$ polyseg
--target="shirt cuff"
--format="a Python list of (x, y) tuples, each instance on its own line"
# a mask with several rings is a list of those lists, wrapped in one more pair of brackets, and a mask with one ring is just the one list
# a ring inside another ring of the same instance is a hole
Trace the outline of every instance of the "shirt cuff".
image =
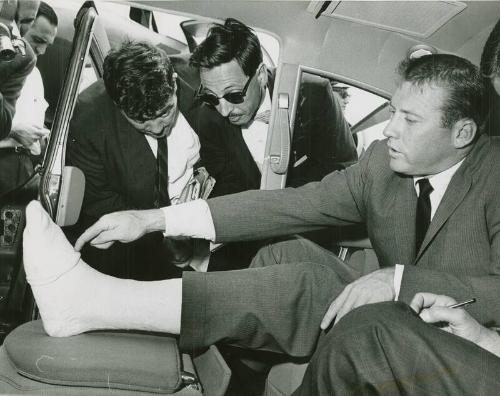
[(395, 296), (394, 301), (398, 301), (401, 285), (403, 274), (404, 269), (404, 265), (398, 264), (396, 264), (395, 267), (394, 277), (393, 280), (393, 284), (395, 292)]
[(215, 228), (209, 207), (205, 200), (199, 199), (182, 204), (169, 206), (162, 208), (165, 218), (166, 228), (164, 232), (165, 237), (174, 237), (179, 236), (204, 239), (211, 241), (215, 241)]

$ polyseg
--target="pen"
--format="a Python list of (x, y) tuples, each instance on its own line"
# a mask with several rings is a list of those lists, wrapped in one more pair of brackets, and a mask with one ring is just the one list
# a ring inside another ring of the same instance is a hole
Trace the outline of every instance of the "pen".
[(477, 302), (475, 298), (473, 298), (459, 303), (458, 303), (448, 306), (450, 308), (458, 308), (469, 304)]

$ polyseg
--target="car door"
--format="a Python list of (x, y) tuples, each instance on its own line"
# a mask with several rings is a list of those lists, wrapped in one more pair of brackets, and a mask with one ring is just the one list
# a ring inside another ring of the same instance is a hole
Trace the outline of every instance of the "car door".
[(84, 178), (82, 173), (77, 169), (65, 165), (65, 156), (69, 125), (75, 105), (85, 74), (86, 67), (92, 67), (98, 77), (102, 77), (102, 66), (104, 58), (110, 47), (106, 33), (103, 28), (93, 2), (86, 2), (79, 11), (75, 19), (75, 33), (69, 62), (67, 67), (61, 92), (56, 109), (51, 135), (43, 165), (43, 169), (39, 191), (40, 200), (53, 219), (61, 226), (73, 225), (78, 219), (84, 192)]

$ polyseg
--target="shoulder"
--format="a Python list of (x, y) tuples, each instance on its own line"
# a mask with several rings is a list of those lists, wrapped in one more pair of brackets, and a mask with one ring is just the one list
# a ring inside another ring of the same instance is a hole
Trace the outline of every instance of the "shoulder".
[(102, 79), (91, 85), (82, 92), (78, 97), (73, 114), (70, 127), (70, 133), (73, 137), (78, 136), (81, 138), (92, 139), (103, 134), (108, 128), (101, 128), (102, 124), (105, 124), (107, 119), (111, 119), (116, 109), (112, 101), (107, 94)]
[(98, 80), (92, 84), (79, 94), (77, 102), (77, 105), (81, 105), (96, 106), (96, 102), (100, 104), (107, 102), (111, 103), (112, 102), (107, 93), (104, 84), (103, 80)]

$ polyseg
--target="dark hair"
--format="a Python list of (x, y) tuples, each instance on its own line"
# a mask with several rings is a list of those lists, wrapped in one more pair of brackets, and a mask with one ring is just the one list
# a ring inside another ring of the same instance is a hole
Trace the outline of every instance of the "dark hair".
[(411, 59), (406, 59), (399, 65), (398, 72), (403, 80), (419, 87), (426, 85), (444, 88), (448, 95), (442, 106), (442, 126), (450, 129), (454, 123), (464, 118), (470, 118), (474, 120), (478, 128), (482, 125), (486, 114), (485, 97), (485, 87), (477, 67), (467, 60), (458, 56), (447, 54), (433, 54)]
[(157, 118), (157, 113), (166, 106), (175, 90), (174, 70), (164, 51), (146, 42), (138, 42), (126, 41), (117, 49), (110, 52), (105, 58), (103, 67), (104, 71), (103, 79), (108, 94), (114, 102), (129, 118), (141, 122)]
[(227, 18), (224, 24), (214, 24), (209, 30), (207, 37), (200, 45), (196, 47), (190, 59), (190, 64), (195, 67), (200, 67), (209, 69), (231, 61), (235, 59), (247, 76), (252, 76), (256, 71), (263, 58), (260, 43), (257, 37), (252, 30), (244, 24), (233, 18)]
[(42, 16), (46, 18), (52, 25), (57, 27), (58, 25), (58, 18), (53, 8), (45, 2), (41, 1), (35, 19)]
[(480, 69), (482, 75), (488, 79), (496, 75), (500, 76), (500, 19), (491, 32), (484, 46), (481, 58)]

